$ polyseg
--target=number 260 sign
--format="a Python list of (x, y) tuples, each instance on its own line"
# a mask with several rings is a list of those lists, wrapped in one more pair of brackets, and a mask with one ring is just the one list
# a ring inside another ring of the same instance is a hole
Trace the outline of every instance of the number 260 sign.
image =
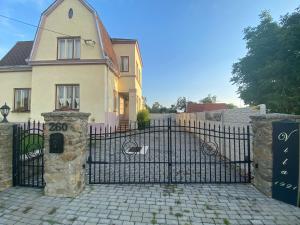
[(67, 131), (68, 129), (68, 125), (65, 123), (49, 123), (49, 130), (52, 131)]

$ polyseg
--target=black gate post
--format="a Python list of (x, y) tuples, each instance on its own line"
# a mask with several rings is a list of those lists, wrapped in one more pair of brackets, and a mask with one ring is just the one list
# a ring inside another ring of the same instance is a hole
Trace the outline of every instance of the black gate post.
[(251, 152), (250, 147), (251, 147), (250, 142), (251, 141), (250, 138), (250, 127), (248, 124), (247, 129), (247, 140), (248, 156), (247, 162), (248, 164), (248, 183), (251, 183), (251, 175), (252, 177), (251, 172), (251, 154), (250, 156)]
[(171, 123), (171, 118), (168, 118), (168, 182), (169, 184), (172, 183), (172, 144), (171, 146), (172, 142), (172, 138)]

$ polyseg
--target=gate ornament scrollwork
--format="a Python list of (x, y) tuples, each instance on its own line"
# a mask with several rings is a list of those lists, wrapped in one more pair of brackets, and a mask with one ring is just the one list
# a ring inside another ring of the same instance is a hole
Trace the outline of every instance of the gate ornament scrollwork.
[(205, 154), (209, 156), (214, 156), (218, 154), (218, 148), (219, 148), (217, 143), (215, 142), (206, 142), (202, 143), (201, 147), (201, 151)]
[(41, 155), (42, 153), (43, 155), (42, 150), (43, 148), (41, 144), (37, 143), (32, 143), (34, 144), (28, 144), (25, 149), (25, 154), (27, 159), (31, 159), (36, 158), (36, 157)]
[(137, 142), (136, 141), (129, 138), (130, 139), (126, 139), (123, 143), (122, 146), (122, 150), (123, 154), (128, 155), (135, 155), (138, 153), (136, 152), (131, 152), (130, 150), (133, 148), (137, 148), (138, 146)]

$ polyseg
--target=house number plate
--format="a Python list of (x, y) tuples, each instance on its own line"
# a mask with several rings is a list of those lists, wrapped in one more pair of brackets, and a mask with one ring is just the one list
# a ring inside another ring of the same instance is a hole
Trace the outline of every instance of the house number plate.
[(50, 126), (49, 130), (52, 131), (67, 131), (68, 129), (68, 125), (65, 123), (49, 123), (49, 128)]

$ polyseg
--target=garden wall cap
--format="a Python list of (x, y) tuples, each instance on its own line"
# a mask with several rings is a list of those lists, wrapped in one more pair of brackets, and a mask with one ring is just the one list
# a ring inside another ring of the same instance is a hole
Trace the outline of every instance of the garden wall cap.
[(275, 113), (269, 113), (271, 114), (260, 115), (256, 115), (250, 116), (251, 120), (259, 121), (260, 120), (270, 120), (287, 119), (300, 120), (300, 115), (285, 114)]
[(41, 115), (44, 117), (88, 117), (92, 114), (91, 113), (75, 112), (65, 111), (63, 112), (54, 112), (42, 113)]
[[(0, 126), (3, 127), (11, 127), (15, 125), (17, 124), (15, 123), (9, 122), (5, 123), (1, 123), (0, 121)], [(1, 118), (0, 120), (1, 122)]]

